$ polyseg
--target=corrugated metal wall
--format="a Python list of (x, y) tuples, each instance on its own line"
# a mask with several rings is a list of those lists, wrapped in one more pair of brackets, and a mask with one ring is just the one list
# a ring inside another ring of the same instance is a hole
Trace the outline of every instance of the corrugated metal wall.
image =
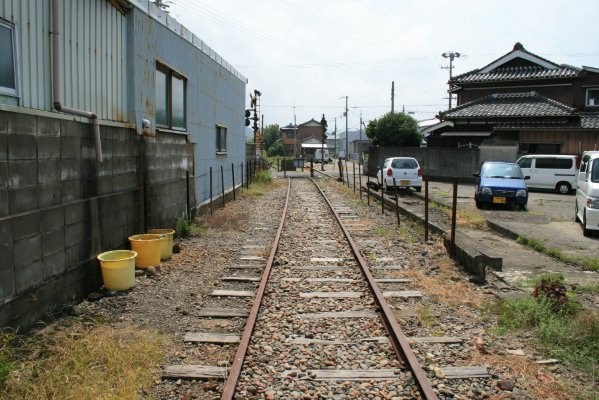
[[(128, 122), (128, 108), (126, 90), (127, 75), (126, 71), (127, 57), (126, 41), (127, 37), (127, 19), (106, 0), (60, 0), (62, 14), (60, 32), (62, 72), (61, 102), (64, 106), (94, 112), (101, 119)], [(51, 58), (51, 0), (0, 0), (0, 17), (15, 25), (16, 35), (20, 106), (41, 110), (52, 111)]]

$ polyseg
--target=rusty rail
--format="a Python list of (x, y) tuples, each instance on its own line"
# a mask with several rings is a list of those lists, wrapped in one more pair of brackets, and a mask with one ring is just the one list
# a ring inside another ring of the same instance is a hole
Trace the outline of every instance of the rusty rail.
[(235, 390), (242, 368), (249, 344), (257, 319), (258, 314), (272, 267), (284, 225), (288, 207), (290, 194), (291, 181), (288, 179), (288, 188), (285, 203), (277, 233), (258, 288), (246, 323), (234, 361), (231, 367), (226, 381), (225, 382), (221, 400), (229, 400), (234, 398)]
[(328, 205), (333, 213), (351, 247), (353, 253), (362, 271), (375, 298), (383, 322), (389, 334), (390, 341), (398, 357), (406, 362), (411, 370), (417, 383), (423, 397), (428, 400), (434, 400), (438, 399), (425, 373), (408, 343), (408, 339), (403, 333), (375, 280), (369, 270), (366, 262), (346, 227), (342, 222), (340, 217), (331, 204), (320, 187), (312, 180)]

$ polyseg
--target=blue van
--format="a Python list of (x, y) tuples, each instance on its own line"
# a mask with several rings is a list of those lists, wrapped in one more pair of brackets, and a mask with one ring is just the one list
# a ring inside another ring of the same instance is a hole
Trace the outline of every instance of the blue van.
[(528, 196), (528, 191), (525, 180), (530, 178), (523, 175), (522, 171), (517, 163), (501, 161), (487, 161), (482, 164), (481, 171), (473, 174), (477, 179), (475, 185), (475, 193), (474, 197), (477, 208), (481, 208), (485, 205), (508, 205), (517, 206), (526, 211)]

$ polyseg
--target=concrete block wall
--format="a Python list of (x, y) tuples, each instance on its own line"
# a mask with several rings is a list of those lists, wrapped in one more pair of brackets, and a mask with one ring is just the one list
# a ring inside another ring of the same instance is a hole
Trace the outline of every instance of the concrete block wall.
[(454, 177), (458, 177), (459, 181), (469, 182), (473, 180), (472, 174), (476, 171), (479, 165), (479, 149), (428, 148), (394, 147), (369, 147), (368, 171), (376, 171), (377, 166), (381, 166), (386, 158), (404, 156), (416, 158), (423, 169), (423, 175), (428, 177), (433, 180), (449, 180)]
[(63, 304), (76, 301), (102, 285), (99, 263), (96, 257), (100, 252), (119, 248), (129, 248), (127, 236), (143, 232), (146, 227), (173, 227), (178, 216), (184, 214), (188, 203), (186, 175), (190, 152), (184, 135), (160, 135), (153, 139), (137, 136), (131, 127), (100, 126), (104, 162), (96, 163), (91, 124), (32, 113), (0, 110), (0, 327), (11, 326), (26, 329), (49, 313), (60, 309)]

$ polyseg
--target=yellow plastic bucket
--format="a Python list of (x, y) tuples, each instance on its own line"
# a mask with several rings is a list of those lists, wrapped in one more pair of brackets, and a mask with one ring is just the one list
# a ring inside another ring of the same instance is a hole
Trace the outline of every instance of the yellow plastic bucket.
[(137, 256), (135, 260), (135, 267), (144, 269), (151, 266), (157, 266), (160, 264), (161, 246), (161, 240), (164, 235), (158, 234), (137, 234), (129, 237), (130, 246), (133, 251), (137, 252)]
[(137, 254), (135, 251), (127, 250), (114, 250), (99, 254), (97, 257), (100, 262), (102, 275), (104, 286), (107, 290), (117, 291), (130, 289), (135, 286), (135, 261)]
[(147, 232), (150, 234), (160, 234), (164, 235), (162, 239), (161, 250), (161, 260), (167, 260), (171, 258), (173, 253), (172, 253), (174, 238), (175, 230), (171, 229), (152, 229)]

